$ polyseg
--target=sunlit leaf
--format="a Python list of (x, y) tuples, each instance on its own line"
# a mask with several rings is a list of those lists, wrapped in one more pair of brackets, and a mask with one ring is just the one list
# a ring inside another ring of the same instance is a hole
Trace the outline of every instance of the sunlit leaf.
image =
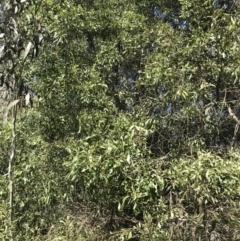
[(23, 59), (25, 59), (27, 56), (32, 46), (32, 42), (30, 41), (26, 47), (23, 55)]

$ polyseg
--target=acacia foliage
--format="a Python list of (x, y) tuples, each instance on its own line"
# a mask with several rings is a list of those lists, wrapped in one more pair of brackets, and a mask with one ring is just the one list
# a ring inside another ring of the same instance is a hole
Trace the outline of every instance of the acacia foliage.
[[(19, 18), (20, 26), (31, 34), (36, 28), (28, 28), (26, 24), (36, 20), (43, 35), (43, 41), (39, 56), (33, 61), (27, 56), (22, 78), (28, 80), (28, 84), (42, 95), (42, 103), (35, 102), (33, 109), (27, 108), (19, 116), (18, 129), (19, 133), (17, 159), (15, 167), (15, 232), (18, 239), (39, 240), (171, 240), (239, 240), (239, 153), (238, 149), (239, 79), (239, 15), (237, 3), (227, 6), (213, 4), (213, 1), (172, 1), (172, 5), (150, 1), (72, 1), (56, 1), (47, 0), (38, 5), (31, 3)], [(154, 15), (155, 6), (170, 17), (164, 22)], [(0, 222), (4, 223), (6, 201), (2, 201)], [(186, 28), (182, 29), (179, 25), (171, 23), (186, 20)], [(0, 136), (6, 145), (5, 129)], [(5, 184), (3, 164), (1, 183)], [(2, 200), (6, 200), (6, 191), (2, 191)], [(0, 160), (4, 163), (4, 154)]]

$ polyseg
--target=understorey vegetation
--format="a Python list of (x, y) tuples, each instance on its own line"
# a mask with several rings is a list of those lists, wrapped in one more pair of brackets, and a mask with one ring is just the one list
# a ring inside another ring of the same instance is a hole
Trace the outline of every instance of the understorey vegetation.
[(223, 240), (230, 241), (240, 240), (240, 129), (240, 2), (236, 0), (174, 0), (170, 1), (140, 0), (136, 1), (118, 0), (93, 1), (89, 0), (23, 0), (19, 1), (5, 0), (0, 3), (0, 210), (0, 240), (57, 241), (114, 241), (195, 240), (212, 241)]

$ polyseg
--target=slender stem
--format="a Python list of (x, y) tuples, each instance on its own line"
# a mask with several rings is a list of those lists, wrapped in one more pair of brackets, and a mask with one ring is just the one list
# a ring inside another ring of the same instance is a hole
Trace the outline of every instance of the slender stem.
[(13, 163), (15, 158), (16, 144), (16, 106), (14, 106), (12, 110), (12, 138), (11, 149), (11, 153), (9, 157), (8, 177), (9, 181), (9, 240), (12, 241), (13, 241), (12, 225), (13, 207), (13, 183), (13, 170), (12, 172), (13, 167)]

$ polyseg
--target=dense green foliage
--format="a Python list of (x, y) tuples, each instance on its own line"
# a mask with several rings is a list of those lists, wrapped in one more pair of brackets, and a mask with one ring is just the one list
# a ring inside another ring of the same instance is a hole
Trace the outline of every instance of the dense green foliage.
[[(239, 90), (240, 62), (239, 32), (240, 16), (238, 1), (219, 1), (205, 0), (200, 2), (195, 0), (163, 1), (140, 0), (136, 1), (117, 0), (89, 1), (78, 0), (66, 1), (47, 0), (18, 3), (19, 10), (12, 15), (17, 19), (24, 52), (13, 55), (17, 65), (14, 69), (17, 79), (18, 97), (22, 104), (26, 99), (22, 92), (23, 83), (40, 95), (41, 99), (33, 98), (33, 105), (19, 106), (16, 125), (17, 135), (16, 156), (13, 169), (14, 191), (13, 225), (8, 228), (8, 181), (6, 177), (11, 139), (11, 120), (1, 127), (0, 136), (0, 239), (8, 240), (9, 228), (13, 231), (14, 240), (132, 240), (240, 240), (240, 199), (239, 136), (240, 94)], [(156, 14), (156, 9), (168, 16), (163, 19)], [(33, 44), (28, 50), (29, 42)]]

